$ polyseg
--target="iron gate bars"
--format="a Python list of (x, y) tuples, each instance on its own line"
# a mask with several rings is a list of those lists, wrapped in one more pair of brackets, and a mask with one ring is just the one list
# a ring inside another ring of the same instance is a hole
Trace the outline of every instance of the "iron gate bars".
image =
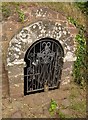
[(63, 49), (60, 43), (56, 40), (49, 38), (44, 38), (34, 43), (27, 51), (25, 55), (24, 61), (26, 62), (26, 67), (24, 69), (24, 95), (31, 94), (29, 93), (44, 91), (44, 86), (47, 85), (50, 91), (50, 89), (58, 88), (60, 82), (62, 69), (63, 65), (63, 61), (64, 53)]

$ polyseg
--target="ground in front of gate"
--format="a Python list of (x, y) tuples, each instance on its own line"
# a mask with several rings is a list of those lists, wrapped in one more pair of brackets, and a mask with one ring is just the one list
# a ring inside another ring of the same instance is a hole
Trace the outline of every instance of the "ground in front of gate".
[[(63, 85), (61, 85), (59, 89), (49, 91), (40, 93), (33, 94), (26, 96), (21, 97), (17, 97), (12, 99), (9, 98), (5, 99), (2, 100), (2, 117), (7, 118), (26, 118), (53, 118), (51, 117), (60, 118), (85, 118), (86, 116), (86, 91), (81, 88), (76, 84), (74, 82), (70, 82), (70, 83)], [(51, 108), (50, 102), (51, 104), (51, 98), (57, 105), (56, 107), (54, 106), (55, 109), (50, 111), (50, 106)]]

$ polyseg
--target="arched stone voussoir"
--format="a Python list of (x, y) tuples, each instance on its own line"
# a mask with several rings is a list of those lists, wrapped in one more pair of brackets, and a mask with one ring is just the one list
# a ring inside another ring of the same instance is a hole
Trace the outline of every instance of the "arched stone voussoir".
[(24, 64), (24, 57), (27, 50), (34, 42), (42, 38), (47, 38), (45, 37), (53, 38), (59, 41), (62, 46), (64, 50), (65, 56), (65, 61), (66, 59), (66, 55), (70, 55), (74, 54), (74, 50), (72, 48), (74, 47), (74, 43), (73, 38), (70, 32), (60, 23), (55, 21), (45, 20), (40, 20), (26, 27), (22, 28), (22, 30), (16, 35), (12, 38), (9, 44), (8, 50), (7, 61), (7, 66), (9, 67), (20, 64)]

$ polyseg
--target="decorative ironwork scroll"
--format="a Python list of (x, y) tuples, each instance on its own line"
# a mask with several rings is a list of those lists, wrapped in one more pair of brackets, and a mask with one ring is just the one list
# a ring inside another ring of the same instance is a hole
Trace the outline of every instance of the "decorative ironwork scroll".
[(59, 42), (53, 39), (49, 38), (46, 38), (42, 39), (33, 44), (27, 51), (24, 59), (27, 65), (24, 69), (24, 95), (31, 94), (29, 93), (44, 91), (44, 86), (46, 83), (49, 88), (49, 90), (51, 89), (58, 88), (59, 83), (61, 78), (61, 74), (63, 63), (63, 58), (64, 54), (63, 49)]
[(41, 53), (37, 53), (38, 58), (42, 58), (43, 63), (45, 64), (50, 63), (53, 59), (55, 55), (55, 52), (51, 51), (50, 49), (51, 43), (49, 42), (43, 42), (42, 45), (44, 45), (44, 49)]

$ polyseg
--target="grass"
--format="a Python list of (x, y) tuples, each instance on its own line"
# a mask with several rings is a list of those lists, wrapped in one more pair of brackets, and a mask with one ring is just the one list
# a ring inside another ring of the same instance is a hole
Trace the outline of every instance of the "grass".
[[(78, 8), (77, 10), (77, 6), (76, 8), (74, 3), (70, 3), (56, 2), (33, 2), (35, 3), (30, 2), (26, 3), (28, 2), (3, 2), (2, 4), (2, 8), (3, 10), (2, 15), (3, 15), (5, 19), (6, 16), (6, 18), (11, 15), (10, 12), (11, 10), (12, 15), (15, 11), (16, 13), (16, 8), (18, 7), (20, 9), (22, 7), (26, 8), (24, 9), (26, 10), (32, 6), (43, 7), (47, 7), (58, 12), (64, 13), (65, 16), (71, 16), (75, 19), (81, 24), (86, 24), (85, 21), (86, 23), (85, 19), (86, 20), (84, 13), (83, 15), (82, 13)], [(21, 17), (22, 19), (25, 17)], [(22, 16), (24, 16), (23, 14)]]
[(24, 22), (25, 18), (25, 15), (23, 11), (19, 10), (17, 10), (19, 18), (20, 23), (21, 22)]
[[(67, 109), (68, 109), (74, 112), (74, 117), (80, 117), (81, 116), (82, 117), (86, 115), (86, 98), (82, 98), (85, 96), (82, 96), (83, 89), (82, 89), (78, 86), (74, 85), (76, 86), (72, 87), (72, 90), (71, 88), (70, 93), (69, 100), (71, 104), (69, 105)], [(84, 92), (84, 94), (85, 94), (85, 93)]]
[(8, 3), (10, 2), (6, 3), (7, 2), (3, 3), (2, 4), (2, 13), (3, 19), (7, 19), (7, 18), (15, 13), (17, 13), (19, 21), (20, 22), (24, 22), (25, 16), (24, 12), (21, 10), (20, 11), (20, 6), (24, 5), (23, 4), (23, 3), (16, 2), (12, 2)]
[(70, 94), (69, 99), (72, 100), (79, 96), (79, 90), (77, 90), (77, 89), (73, 87), (71, 91), (70, 90)]
[(7, 6), (3, 5), (2, 10), (2, 14), (4, 18), (8, 18), (11, 14), (11, 8), (10, 10), (9, 6)]
[(73, 116), (69, 114), (70, 115), (66, 114), (62, 113), (64, 112), (59, 111), (59, 118), (64, 118), (62, 119), (69, 118), (73, 118)]
[(85, 24), (86, 26), (86, 16), (83, 14), (82, 13), (79, 9), (78, 10), (74, 3), (70, 3), (69, 1), (69, 3), (59, 2), (47, 2), (49, 3), (43, 2), (41, 2), (36, 4), (40, 6), (42, 7), (42, 6), (51, 8), (52, 9), (58, 12), (60, 12), (64, 14), (64, 15), (68, 17), (69, 16), (71, 16), (75, 19), (81, 24)]
[(59, 111), (59, 118), (66, 118), (66, 116), (63, 112)]
[(69, 106), (69, 108), (77, 111), (81, 113), (85, 112), (86, 110), (86, 102), (84, 101), (79, 101), (81, 102), (75, 101), (70, 105), (72, 106)]
[[(86, 118), (86, 102), (85, 91), (82, 89), (77, 85), (72, 82), (71, 85), (70, 91), (69, 89), (70, 95), (69, 94), (68, 99), (70, 103), (68, 106), (66, 106), (62, 104), (60, 107), (60, 115), (62, 119), (62, 117), (67, 118), (82, 118), (83, 117), (84, 119), (84, 115)], [(65, 112), (67, 113), (63, 113), (63, 110), (67, 111)]]

